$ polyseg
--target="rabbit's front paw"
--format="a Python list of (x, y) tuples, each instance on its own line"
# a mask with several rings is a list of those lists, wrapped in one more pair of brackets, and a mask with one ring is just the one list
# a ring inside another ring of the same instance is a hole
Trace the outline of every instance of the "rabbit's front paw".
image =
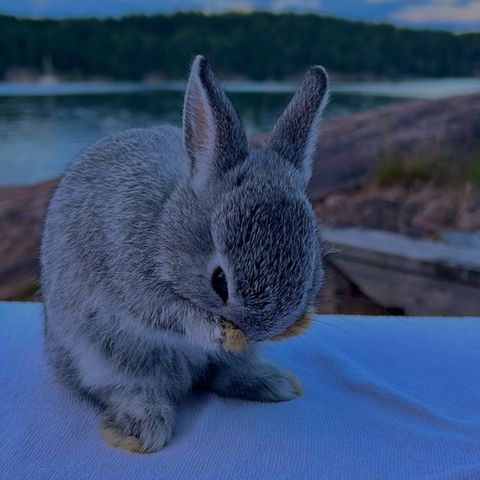
[(161, 450), (168, 442), (172, 436), (174, 424), (173, 419), (159, 415), (143, 418), (135, 418), (127, 414), (124, 415), (118, 412), (112, 413), (106, 412), (101, 424), (101, 434), (105, 443), (115, 448), (123, 449), (132, 453), (140, 454), (151, 453)]
[(292, 374), (275, 369), (266, 376), (258, 378), (254, 387), (249, 389), (248, 396), (247, 398), (251, 400), (267, 402), (280, 402), (292, 400), (300, 396), (301, 394), (301, 387), (299, 381)]
[(297, 397), (301, 394), (300, 384), (292, 374), (280, 370), (275, 366), (265, 363), (256, 363), (249, 365), (237, 365), (233, 364), (219, 368), (215, 376), (211, 381), (210, 388), (218, 394), (223, 396), (230, 397), (241, 398), (253, 401), (270, 402), (279, 402), (291, 400)]
[(222, 346), (225, 351), (232, 352), (238, 352), (244, 350), (247, 346), (247, 339), (245, 335), (241, 330), (236, 327), (231, 323), (227, 321), (222, 319), (221, 324), (221, 332), (222, 337), (221, 340)]

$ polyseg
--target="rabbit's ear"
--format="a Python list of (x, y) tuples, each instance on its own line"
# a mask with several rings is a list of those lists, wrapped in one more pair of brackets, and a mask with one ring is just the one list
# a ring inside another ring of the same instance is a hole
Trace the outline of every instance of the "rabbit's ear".
[(328, 100), (328, 77), (322, 66), (314, 66), (306, 73), (301, 84), (292, 99), (274, 127), (269, 137), (267, 148), (276, 152), (286, 160), (294, 164), (301, 171), (306, 186), (311, 176), (312, 162), (319, 139), (319, 125), (322, 112)]
[(186, 90), (183, 114), (184, 145), (191, 162), (192, 183), (195, 190), (202, 190), (212, 178), (219, 177), (246, 157), (248, 150), (246, 135), (235, 109), (223, 90), (210, 65), (203, 56), (198, 55), (193, 62)]

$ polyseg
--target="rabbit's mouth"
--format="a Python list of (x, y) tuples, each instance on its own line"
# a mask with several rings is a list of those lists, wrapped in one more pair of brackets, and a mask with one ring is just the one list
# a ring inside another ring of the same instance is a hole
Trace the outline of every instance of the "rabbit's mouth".
[[(231, 323), (223, 319), (221, 325), (222, 333), (222, 343), (223, 347), (226, 351), (237, 352), (244, 350), (248, 344), (247, 336), (237, 327)], [(288, 338), (300, 335), (310, 327), (312, 318), (316, 314), (313, 312), (306, 312), (305, 314), (285, 331), (270, 338), (269, 340), (276, 342), (284, 340)]]
[(311, 324), (311, 321), (315, 313), (313, 312), (306, 312), (305, 314), (285, 331), (270, 338), (270, 340), (276, 342), (284, 340), (291, 337), (297, 336), (301, 334), (309, 328)]

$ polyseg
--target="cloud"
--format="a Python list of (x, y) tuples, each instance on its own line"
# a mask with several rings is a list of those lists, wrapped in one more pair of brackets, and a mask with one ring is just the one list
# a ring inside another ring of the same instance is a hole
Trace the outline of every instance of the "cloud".
[(202, 1), (197, 1), (199, 7), (205, 12), (210, 12), (212, 13), (222, 11), (250, 12), (254, 10), (255, 6), (253, 0), (204, 0)]
[(297, 0), (273, 0), (270, 7), (273, 11), (277, 11), (300, 10), (309, 10), (314, 11), (318, 10), (321, 6), (322, 2), (321, 0), (304, 0), (300, 2)]
[(425, 5), (413, 5), (392, 13), (391, 16), (392, 20), (411, 23), (441, 23), (445, 22), (454, 23), (476, 24), (480, 22), (480, 2), (473, 0), (464, 3), (457, 0), (441, 0)]
[(388, 3), (399, 2), (399, 0), (362, 0), (366, 3)]

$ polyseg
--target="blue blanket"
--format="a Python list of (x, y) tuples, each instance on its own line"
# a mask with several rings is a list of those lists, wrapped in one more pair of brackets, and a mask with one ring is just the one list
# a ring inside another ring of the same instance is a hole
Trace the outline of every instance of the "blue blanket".
[(91, 407), (53, 384), (47, 370), (42, 349), (41, 305), (0, 302), (0, 479), (129, 479), (133, 480), (166, 479), (198, 480), (233, 479), (480, 479), (480, 318), (442, 318), (319, 316), (305, 335), (279, 344), (265, 345), (265, 354), (297, 376), (303, 385), (303, 396), (294, 401), (280, 404), (265, 404), (222, 398), (210, 393), (199, 394), (182, 405), (176, 437), (164, 450), (156, 454), (137, 456), (105, 446), (100, 439), (97, 419)]

